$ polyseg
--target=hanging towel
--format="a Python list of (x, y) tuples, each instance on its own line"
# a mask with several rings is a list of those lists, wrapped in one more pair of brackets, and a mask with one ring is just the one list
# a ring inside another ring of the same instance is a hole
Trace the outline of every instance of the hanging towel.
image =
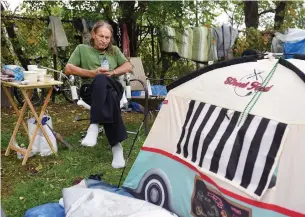
[(235, 29), (228, 25), (225, 24), (220, 27), (214, 29), (214, 35), (216, 39), (217, 43), (217, 52), (218, 58), (225, 57), (223, 56), (227, 57), (228, 53), (228, 52), (233, 46), (238, 35), (238, 30)]
[(163, 52), (172, 53), (177, 53), (180, 57), (188, 59), (199, 62), (203, 62), (212, 61), (217, 59), (216, 45), (216, 41), (213, 35), (211, 28), (203, 27), (197, 27), (181, 29), (175, 29), (171, 27), (165, 26), (161, 28), (161, 48)]
[(126, 57), (130, 57), (130, 46), (129, 48), (130, 40), (128, 34), (127, 27), (125, 23), (123, 25), (123, 39), (122, 41), (123, 53)]
[(50, 16), (49, 19), (50, 20), (48, 28), (50, 31), (48, 40), (49, 48), (51, 48), (53, 52), (53, 54), (56, 54), (57, 52), (57, 47), (61, 47), (63, 49), (69, 45), (68, 42), (67, 37), (64, 30), (60, 17)]

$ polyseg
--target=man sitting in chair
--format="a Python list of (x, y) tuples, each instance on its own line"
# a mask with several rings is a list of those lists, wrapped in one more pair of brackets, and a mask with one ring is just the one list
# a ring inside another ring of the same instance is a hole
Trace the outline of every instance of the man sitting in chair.
[(119, 80), (119, 76), (132, 71), (132, 66), (121, 52), (118, 47), (112, 45), (113, 39), (113, 30), (110, 24), (103, 21), (99, 21), (93, 26), (91, 34), (92, 37), (90, 46), (82, 44), (77, 46), (70, 58), (65, 68), (65, 73), (89, 78), (86, 80), (90, 81), (90, 85), (83, 85), (80, 91), (80, 96), (87, 104), (91, 105), (90, 118), (90, 125), (87, 131), (86, 137), (82, 140), (81, 144), (85, 146), (95, 146), (97, 142), (99, 124), (103, 124), (106, 136), (112, 148), (113, 155), (112, 168), (121, 168), (125, 166), (125, 161), (123, 155), (123, 150), (121, 142), (127, 138), (127, 132), (121, 116), (120, 106), (120, 102), (123, 92), (123, 88)]

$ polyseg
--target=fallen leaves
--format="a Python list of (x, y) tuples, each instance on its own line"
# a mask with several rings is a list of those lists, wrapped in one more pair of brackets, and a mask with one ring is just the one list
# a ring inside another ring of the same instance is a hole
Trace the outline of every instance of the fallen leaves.
[(42, 166), (40, 162), (39, 165), (34, 169), (39, 172), (43, 167)]

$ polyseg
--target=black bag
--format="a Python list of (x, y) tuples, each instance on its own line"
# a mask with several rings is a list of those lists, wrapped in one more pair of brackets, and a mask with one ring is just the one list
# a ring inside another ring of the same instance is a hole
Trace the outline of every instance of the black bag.
[(84, 102), (88, 103), (87, 104), (91, 105), (91, 95), (92, 91), (91, 84), (83, 84), (80, 89), (80, 96)]

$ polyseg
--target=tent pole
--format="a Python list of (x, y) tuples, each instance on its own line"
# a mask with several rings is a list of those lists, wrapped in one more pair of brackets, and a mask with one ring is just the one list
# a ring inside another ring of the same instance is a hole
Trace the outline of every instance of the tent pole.
[(124, 166), (119, 182), (117, 186), (119, 188), (124, 174), (126, 167), (126, 166), (128, 162), (132, 151), (134, 147), (136, 141), (138, 137), (142, 127), (143, 126), (148, 114), (148, 111), (145, 115), (145, 116), (142, 122), (141, 123), (140, 127), (139, 127), (137, 132), (133, 140), (133, 143), (129, 151), (125, 166)]
[(151, 39), (152, 55), (152, 73), (149, 75), (154, 78), (155, 78), (155, 55), (154, 48), (155, 50), (154, 45), (154, 27), (152, 27), (151, 30)]

